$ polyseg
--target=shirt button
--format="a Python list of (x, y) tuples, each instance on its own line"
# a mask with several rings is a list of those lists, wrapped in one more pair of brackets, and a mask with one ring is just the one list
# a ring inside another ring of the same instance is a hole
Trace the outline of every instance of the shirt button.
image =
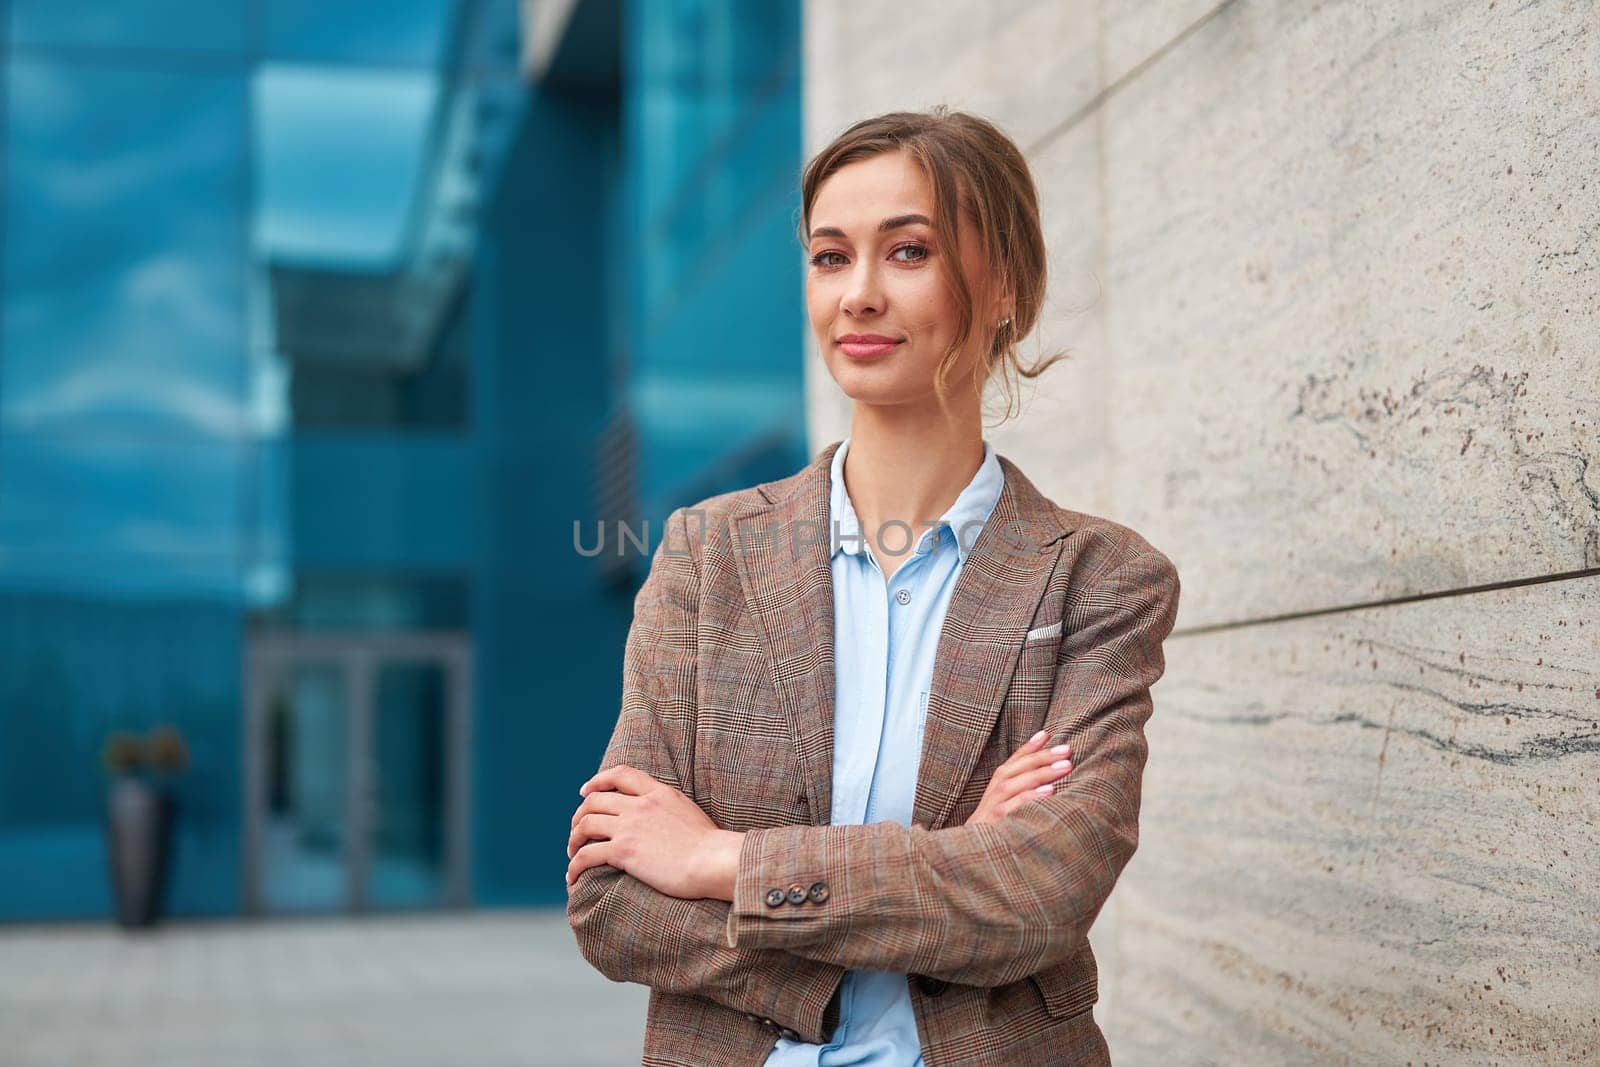
[(791, 885), (788, 890), (787, 899), (790, 904), (796, 905), (803, 904), (807, 898), (807, 887), (798, 883)]
[(896, 591), (895, 596), (896, 601), (902, 605), (908, 604), (912, 596), (907, 588), (902, 588)]
[(775, 887), (766, 892), (765, 899), (765, 903), (770, 907), (777, 907), (783, 904), (786, 898), (785, 894), (783, 890)]

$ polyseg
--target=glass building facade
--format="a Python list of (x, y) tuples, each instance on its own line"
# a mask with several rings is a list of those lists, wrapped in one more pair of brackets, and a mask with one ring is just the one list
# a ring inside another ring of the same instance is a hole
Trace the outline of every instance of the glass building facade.
[(802, 256), (794, 237), (800, 148), (799, 3), (426, 0), (134, 0), (114, 5), (0, 0), (0, 920), (110, 915), (102, 747), (114, 731), (176, 725), (191, 761), (171, 782), (178, 806), (167, 905), (174, 915), (563, 903), (566, 822), (616, 720), (622, 647), (648, 551), (616, 544), (620, 523), (654, 543), (672, 506), (790, 472), (804, 462)]

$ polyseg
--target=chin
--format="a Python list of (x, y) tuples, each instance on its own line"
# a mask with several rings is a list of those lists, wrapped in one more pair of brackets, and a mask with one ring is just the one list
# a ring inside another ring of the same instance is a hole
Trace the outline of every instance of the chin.
[(936, 399), (931, 386), (923, 390), (902, 390), (872, 389), (854, 391), (846, 390), (845, 394), (853, 404), (870, 406), (875, 408), (909, 410), (936, 405)]
[(845, 363), (829, 367), (831, 375), (843, 393), (854, 402), (887, 405), (899, 405), (917, 401), (921, 397), (932, 394), (932, 379), (910, 381), (903, 368)]

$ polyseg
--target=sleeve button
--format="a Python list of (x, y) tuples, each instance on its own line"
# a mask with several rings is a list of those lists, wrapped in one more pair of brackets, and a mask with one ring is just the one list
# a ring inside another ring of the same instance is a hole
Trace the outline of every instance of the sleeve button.
[(808, 891), (806, 887), (798, 883), (790, 885), (787, 896), (788, 903), (796, 905), (802, 904), (807, 900)]
[(818, 881), (809, 886), (808, 897), (813, 903), (820, 904), (826, 901), (829, 896), (829, 889), (825, 881)]
[(765, 903), (770, 907), (777, 907), (783, 904), (786, 898), (783, 890), (775, 887), (768, 890), (765, 896)]

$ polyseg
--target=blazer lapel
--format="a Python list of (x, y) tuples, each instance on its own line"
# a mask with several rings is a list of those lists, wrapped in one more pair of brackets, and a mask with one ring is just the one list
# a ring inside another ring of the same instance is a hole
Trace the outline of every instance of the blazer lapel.
[(838, 442), (829, 446), (795, 477), (799, 485), (779, 498), (771, 507), (760, 507), (730, 519), (730, 539), (743, 592), (765, 639), (782, 710), (787, 720), (808, 793), (813, 825), (827, 825), (831, 818), (834, 686), (833, 597), (828, 516), (829, 471)]
[[(915, 824), (937, 829), (948, 819), (992, 732), (1025, 638), (1068, 529), (1056, 520), (1054, 506), (1002, 455), (1005, 480), (997, 503), (962, 567), (936, 648), (913, 815)], [(742, 589), (767, 646), (781, 708), (787, 720), (810, 801), (813, 825), (830, 823), (835, 681), (832, 586), (828, 503), (830, 462), (840, 442), (828, 446), (768, 505), (730, 518), (731, 545)]]
[(998, 501), (958, 575), (936, 649), (913, 813), (913, 823), (933, 830), (945, 826), (994, 729), (1021, 650), (1068, 531), (1055, 518), (1053, 507), (1007, 458), (999, 458), (1006, 476)]

